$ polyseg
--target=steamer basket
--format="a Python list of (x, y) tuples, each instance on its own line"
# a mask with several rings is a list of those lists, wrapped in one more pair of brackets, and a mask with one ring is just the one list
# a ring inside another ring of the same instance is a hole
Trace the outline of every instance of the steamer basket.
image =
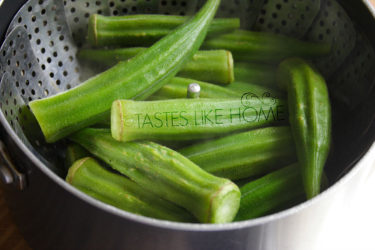
[[(222, 1), (217, 17), (240, 17), (242, 28), (283, 34), (300, 39), (312, 41), (323, 41), (332, 44), (332, 52), (328, 57), (313, 62), (326, 78), (330, 91), (334, 113), (333, 135), (334, 145), (326, 168), (331, 187), (314, 199), (279, 213), (253, 220), (222, 225), (198, 225), (167, 222), (130, 214), (95, 200), (76, 190), (63, 181), (64, 174), (59, 167), (63, 161), (63, 143), (46, 144), (36, 122), (26, 105), (31, 101), (56, 94), (76, 86), (91, 73), (79, 63), (76, 54), (78, 48), (84, 45), (89, 14), (118, 15), (149, 13), (192, 15), (205, 3), (201, 0), (131, 0), (84, 0), (30, 0), (25, 3), (9, 23), (0, 51), (0, 121), (3, 129), (0, 144), (1, 161), (0, 171), (9, 204), (20, 227), (31, 246), (41, 249), (267, 249), (325, 249), (324, 240), (331, 237), (316, 233), (320, 231), (328, 233), (336, 227), (332, 224), (347, 212), (334, 213), (333, 209), (354, 200), (358, 193), (363, 191), (363, 184), (370, 179), (375, 156), (374, 137), (375, 93), (373, 89), (375, 76), (374, 34), (366, 28), (375, 26), (369, 1), (302, 0), (256, 0)], [(11, 11), (10, 2), (5, 0), (0, 14)], [(303, 244), (307, 241), (311, 242), (309, 246)], [(324, 223), (319, 218), (328, 219)]]

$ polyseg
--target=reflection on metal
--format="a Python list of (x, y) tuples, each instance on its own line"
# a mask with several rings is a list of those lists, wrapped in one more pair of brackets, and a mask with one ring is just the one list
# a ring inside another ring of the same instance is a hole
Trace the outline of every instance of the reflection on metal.
[(187, 98), (196, 99), (194, 98), (199, 98), (200, 93), (201, 89), (200, 85), (197, 83), (192, 83), (190, 84), (189, 85), (187, 91)]

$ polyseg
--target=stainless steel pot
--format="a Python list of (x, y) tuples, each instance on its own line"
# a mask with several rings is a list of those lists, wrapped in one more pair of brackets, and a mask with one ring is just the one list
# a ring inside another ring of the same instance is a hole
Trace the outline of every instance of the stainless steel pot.
[[(375, 164), (375, 148), (374, 144), (375, 132), (375, 91), (370, 91), (368, 98), (355, 110), (338, 110), (340, 116), (334, 126), (334, 135), (335, 145), (334, 152), (327, 165), (327, 172), (333, 183), (328, 189), (314, 199), (279, 213), (253, 220), (220, 225), (199, 225), (167, 222), (135, 215), (120, 210), (92, 199), (70, 186), (34, 154), (14, 132), (10, 124), (2, 117), (0, 152), (1, 156), (0, 171), (8, 204), (21, 231), (31, 246), (36, 249), (211, 249), (220, 250), (253, 249), (268, 250), (283, 249), (287, 250), (314, 249), (375, 249), (371, 242), (371, 236), (363, 229), (366, 224), (375, 223), (375, 217), (370, 208), (374, 208)], [(375, 45), (375, 36), (368, 27), (374, 27), (374, 9), (369, 0), (340, 1), (357, 27), (363, 27), (373, 46)], [(12, 17), (25, 1), (5, 0), (0, 8), (2, 40)]]

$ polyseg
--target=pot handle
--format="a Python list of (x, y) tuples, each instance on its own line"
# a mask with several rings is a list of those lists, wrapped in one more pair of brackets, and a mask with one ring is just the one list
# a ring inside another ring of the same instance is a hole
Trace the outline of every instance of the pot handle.
[(3, 142), (0, 139), (0, 180), (3, 184), (8, 185), (12, 185), (19, 190), (24, 190), (26, 187), (26, 179), (25, 175), (19, 172), (13, 163), (9, 155)]

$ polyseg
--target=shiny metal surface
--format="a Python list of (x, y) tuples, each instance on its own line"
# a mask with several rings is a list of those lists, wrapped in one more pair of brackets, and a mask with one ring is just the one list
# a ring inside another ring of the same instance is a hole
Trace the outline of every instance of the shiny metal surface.
[(4, 182), (6, 184), (11, 184), (17, 189), (21, 191), (26, 188), (26, 179), (25, 175), (19, 172), (13, 163), (9, 155), (3, 142), (0, 139), (0, 177)]
[[(374, 139), (375, 129), (372, 109), (368, 108), (369, 114), (358, 112), (358, 120), (350, 122), (340, 130), (340, 134), (349, 138), (341, 141), (347, 148), (336, 162), (329, 162), (333, 168), (338, 168), (337, 172), (342, 172), (342, 166), (350, 166), (346, 174), (320, 195), (309, 201), (279, 213), (253, 220), (220, 225), (175, 223), (147, 218), (128, 213), (95, 200), (70, 186), (62, 178), (57, 175), (17, 135), (2, 112), (0, 112), (0, 121), (3, 127), (2, 139), (9, 149), (9, 153), (16, 167), (26, 174), (28, 179), (28, 187), (22, 193), (10, 187), (5, 187), (7, 200), (23, 233), (31, 246), (37, 249), (178, 249), (219, 249), (294, 250), (336, 250), (352, 250), (356, 243), (351, 240), (364, 239), (352, 237), (359, 229), (360, 225), (348, 223), (358, 212), (356, 208), (357, 198), (374, 180), (375, 150)], [(374, 9), (368, 0), (363, 2), (374, 14)], [(363, 214), (369, 221), (373, 221), (373, 214)], [(367, 12), (361, 15), (373, 18)], [(329, 169), (334, 174), (336, 169)], [(358, 225), (357, 229), (350, 225)], [(373, 106), (370, 100), (369, 107)], [(351, 3), (353, 1), (341, 1)], [(374, 23), (368, 23), (371, 27)]]

